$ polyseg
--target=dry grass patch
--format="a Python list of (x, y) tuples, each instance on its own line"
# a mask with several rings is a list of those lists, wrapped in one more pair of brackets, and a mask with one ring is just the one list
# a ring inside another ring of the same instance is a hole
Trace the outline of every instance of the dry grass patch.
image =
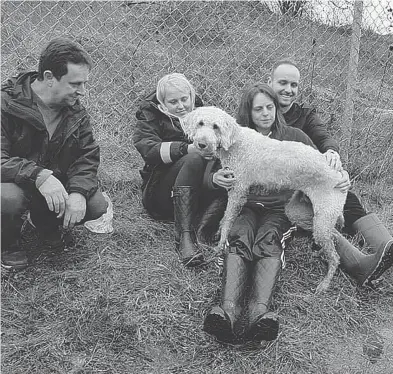
[[(74, 244), (68, 251), (57, 254), (45, 253), (35, 258), (34, 265), (23, 272), (2, 280), (2, 373), (228, 373), (341, 373), (338, 368), (340, 363), (349, 368), (345, 373), (365, 373), (374, 368), (390, 368), (391, 336), (386, 334), (386, 326), (392, 325), (393, 285), (391, 271), (376, 290), (366, 289), (358, 290), (341, 271), (335, 275), (331, 288), (325, 295), (315, 296), (313, 291), (325, 273), (325, 263), (313, 253), (310, 239), (302, 237), (295, 238), (286, 253), (287, 265), (280, 278), (273, 305), (280, 315), (280, 332), (277, 340), (264, 346), (249, 344), (238, 346), (227, 346), (219, 343), (202, 331), (203, 318), (208, 310), (218, 299), (220, 276), (215, 263), (211, 262), (203, 269), (188, 270), (181, 266), (173, 249), (173, 224), (153, 221), (144, 212), (140, 202), (139, 181), (134, 180), (122, 187), (114, 181), (106, 186), (115, 206), (114, 233), (107, 235), (93, 234), (80, 227), (74, 231)], [(384, 353), (373, 365), (363, 353), (362, 346), (365, 337), (378, 331), (384, 338)], [(205, 257), (213, 259), (212, 250), (204, 246)]]

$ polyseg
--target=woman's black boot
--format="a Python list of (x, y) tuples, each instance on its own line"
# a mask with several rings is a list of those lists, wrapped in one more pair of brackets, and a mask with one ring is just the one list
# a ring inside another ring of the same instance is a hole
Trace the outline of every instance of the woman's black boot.
[(235, 331), (235, 325), (242, 313), (244, 296), (248, 274), (248, 265), (242, 256), (232, 253), (227, 253), (224, 259), (224, 268), (222, 281), (221, 300), (220, 305), (213, 307), (206, 317), (204, 323), (204, 330), (210, 334), (215, 336), (219, 341), (230, 343), (236, 342), (237, 338)]
[(203, 264), (203, 256), (196, 243), (196, 236), (193, 228), (192, 221), (196, 211), (197, 205), (197, 196), (194, 188), (187, 186), (180, 186), (178, 187), (174, 187), (173, 192), (175, 231), (175, 239), (176, 249), (183, 264), (187, 267), (194, 267)]

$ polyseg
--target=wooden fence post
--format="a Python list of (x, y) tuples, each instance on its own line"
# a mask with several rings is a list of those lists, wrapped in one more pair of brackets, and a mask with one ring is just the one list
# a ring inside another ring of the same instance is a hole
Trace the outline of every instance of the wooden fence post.
[(353, 122), (354, 100), (355, 88), (357, 80), (357, 76), (361, 33), (363, 6), (363, 0), (356, 0), (354, 3), (352, 31), (351, 39), (349, 63), (348, 64), (348, 73), (345, 104), (343, 116), (342, 129), (342, 135), (341, 155), (344, 165), (347, 165), (348, 161), (349, 151), (351, 143), (351, 138)]

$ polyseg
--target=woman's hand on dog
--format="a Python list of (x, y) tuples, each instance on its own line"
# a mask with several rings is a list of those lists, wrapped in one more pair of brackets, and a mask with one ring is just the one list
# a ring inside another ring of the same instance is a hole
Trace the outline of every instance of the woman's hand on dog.
[(213, 183), (219, 186), (228, 190), (232, 188), (234, 183), (236, 179), (234, 176), (234, 172), (230, 169), (228, 168), (219, 169), (219, 170), (213, 174), (213, 180), (212, 178)]

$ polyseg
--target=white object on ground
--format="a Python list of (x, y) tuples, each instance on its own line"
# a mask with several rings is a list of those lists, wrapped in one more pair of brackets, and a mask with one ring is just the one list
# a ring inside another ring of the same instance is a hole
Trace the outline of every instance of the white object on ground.
[(85, 227), (92, 232), (97, 233), (112, 233), (114, 229), (113, 228), (112, 224), (113, 216), (113, 205), (109, 197), (106, 192), (102, 192), (103, 195), (108, 204), (107, 212), (97, 219), (88, 221), (87, 220), (84, 224)]

